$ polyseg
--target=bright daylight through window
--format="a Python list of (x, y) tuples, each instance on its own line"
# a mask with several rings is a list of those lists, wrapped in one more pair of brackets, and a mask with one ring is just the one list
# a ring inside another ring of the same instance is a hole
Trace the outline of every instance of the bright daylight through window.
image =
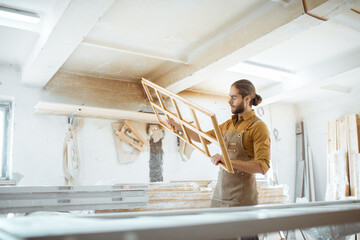
[(0, 154), (1, 158), (0, 171), (0, 180), (9, 180), (10, 173), (11, 145), (11, 134), (12, 112), (12, 105), (13, 105), (11, 100), (0, 100)]

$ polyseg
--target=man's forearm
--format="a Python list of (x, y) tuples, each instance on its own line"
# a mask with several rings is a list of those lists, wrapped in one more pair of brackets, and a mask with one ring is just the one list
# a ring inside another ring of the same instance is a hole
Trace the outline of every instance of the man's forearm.
[(260, 164), (255, 160), (248, 161), (236, 160), (231, 160), (231, 163), (234, 169), (237, 169), (244, 172), (253, 173), (259, 173), (264, 174), (264, 172)]

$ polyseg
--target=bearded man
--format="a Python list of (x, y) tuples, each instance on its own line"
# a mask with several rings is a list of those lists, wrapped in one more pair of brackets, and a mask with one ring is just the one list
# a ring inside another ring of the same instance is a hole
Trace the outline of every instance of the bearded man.
[[(229, 97), (229, 103), (233, 117), (222, 124), (219, 127), (224, 137), (225, 144), (226, 144), (230, 160), (235, 172), (229, 173), (220, 167), (217, 182), (211, 202), (211, 207), (227, 207), (257, 205), (258, 201), (258, 197), (256, 181), (254, 174), (257, 173), (265, 174), (268, 170), (270, 166), (270, 134), (266, 124), (256, 116), (252, 106), (256, 106), (261, 103), (262, 99), (256, 92), (254, 85), (248, 80), (243, 79), (235, 82), (231, 85)], [(211, 159), (213, 164), (225, 163), (223, 156), (220, 154), (215, 154)], [(168, 124), (182, 133), (182, 127), (172, 119), (168, 119)], [(200, 142), (198, 134), (188, 129), (188, 133), (192, 140)], [(243, 240), (258, 239), (256, 235), (255, 237), (242, 237)], [(207, 133), (216, 139), (215, 132), (212, 130)]]

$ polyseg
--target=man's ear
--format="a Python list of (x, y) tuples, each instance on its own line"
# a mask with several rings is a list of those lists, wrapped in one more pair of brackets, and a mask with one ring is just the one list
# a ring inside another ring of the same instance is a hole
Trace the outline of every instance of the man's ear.
[(249, 95), (247, 95), (244, 99), (245, 102), (249, 104), (251, 100), (251, 96)]

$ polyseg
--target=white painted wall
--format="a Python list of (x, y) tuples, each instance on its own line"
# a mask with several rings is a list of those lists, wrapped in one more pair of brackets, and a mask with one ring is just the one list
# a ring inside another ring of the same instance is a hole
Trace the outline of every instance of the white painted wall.
[(360, 114), (360, 85), (359, 85), (352, 88), (350, 93), (347, 94), (334, 92), (332, 97), (316, 99), (296, 105), (299, 113), (298, 120), (303, 120), (307, 128), (308, 138), (308, 142), (312, 150), (314, 173), (316, 196), (317, 201), (324, 200), (326, 191), (327, 163), (327, 122), (338, 119), (342, 119), (347, 115), (355, 113)]
[[(258, 109), (256, 109), (256, 114), (265, 122), (269, 129), (271, 136), (271, 162), (270, 160), (271, 167), (268, 173), (269, 178), (273, 177), (274, 184), (285, 184), (288, 188), (288, 193), (291, 201), (294, 201), (295, 180), (296, 166), (296, 138), (295, 129), (297, 112), (293, 104), (283, 103), (274, 103), (274, 104), (263, 106), (264, 114), (263, 116), (260, 115)], [(274, 134), (274, 133), (275, 128), (277, 131), (277, 141)]]
[[(15, 98), (14, 118), (13, 157), (12, 164), (13, 178), (17, 180), (19, 185), (64, 185), (64, 179), (62, 169), (62, 159), (63, 143), (67, 121), (65, 117), (57, 116), (35, 115), (32, 110), (38, 101), (57, 101), (40, 89), (28, 87), (20, 83), (20, 71), (10, 66), (0, 66), (0, 96), (11, 96)], [(112, 133), (111, 120), (85, 118), (83, 129), (79, 132), (78, 137), (81, 165), (81, 171), (78, 182), (83, 185), (103, 184), (135, 182), (149, 182), (149, 151), (141, 153), (135, 162), (127, 164), (119, 164)], [(177, 151), (177, 141), (173, 134), (165, 131), (164, 146), (164, 181), (172, 180), (215, 179), (218, 168), (211, 165), (203, 155), (196, 154), (186, 163), (181, 161)], [(134, 123), (145, 137), (145, 124)]]
[(20, 180), (20, 185), (43, 185), (62, 184), (61, 171), (61, 162), (56, 160), (61, 153), (61, 148), (56, 144), (61, 136), (63, 136), (63, 123), (64, 119), (48, 116), (45, 117), (33, 115), (33, 108), (41, 97), (41, 90), (24, 87), (20, 82), (20, 71), (10, 66), (0, 66), (0, 95), (15, 97), (14, 112), (13, 156), (12, 161), (13, 178)]

